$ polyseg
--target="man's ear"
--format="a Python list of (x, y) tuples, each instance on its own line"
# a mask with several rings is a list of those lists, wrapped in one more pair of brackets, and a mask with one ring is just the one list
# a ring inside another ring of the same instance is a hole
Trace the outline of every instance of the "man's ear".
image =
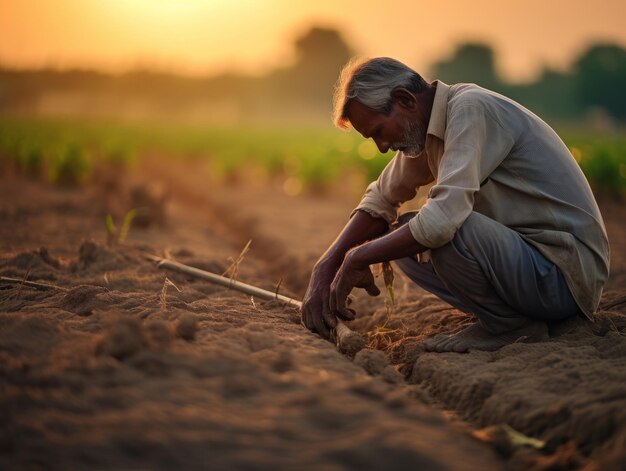
[(404, 108), (412, 110), (416, 108), (417, 104), (417, 100), (414, 94), (405, 88), (399, 87), (394, 89), (391, 93), (391, 97), (393, 101), (394, 101)]

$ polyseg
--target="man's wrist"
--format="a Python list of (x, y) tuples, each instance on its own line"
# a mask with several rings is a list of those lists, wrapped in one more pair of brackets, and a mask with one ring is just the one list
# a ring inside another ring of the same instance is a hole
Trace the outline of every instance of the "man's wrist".
[(368, 259), (367, 243), (360, 246), (350, 250), (346, 255), (344, 261), (350, 268), (358, 270), (364, 269), (370, 266), (370, 262)]
[(314, 266), (314, 271), (319, 272), (326, 272), (334, 274), (337, 270), (343, 261), (343, 257), (331, 256), (325, 256), (318, 260)]

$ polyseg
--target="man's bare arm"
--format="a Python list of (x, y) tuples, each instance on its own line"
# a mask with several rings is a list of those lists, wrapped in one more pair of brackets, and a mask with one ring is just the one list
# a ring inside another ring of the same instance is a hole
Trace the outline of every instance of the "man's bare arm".
[[(336, 325), (336, 316), (331, 312), (329, 303), (330, 297), (330, 286), (339, 268), (342, 264), (346, 253), (351, 249), (369, 240), (375, 239), (385, 233), (388, 229), (388, 224), (384, 219), (375, 217), (364, 211), (357, 211), (331, 245), (316, 263), (312, 273), (308, 288), (303, 300), (302, 313), (302, 321), (307, 328), (315, 331), (324, 338), (328, 338), (330, 334), (330, 329)], [(376, 292), (375, 287), (369, 287), (372, 294)]]
[(393, 260), (418, 254), (429, 249), (420, 243), (413, 237), (408, 224), (404, 225), (384, 236), (363, 244), (349, 251), (345, 258), (349, 258), (348, 262), (353, 268), (358, 269), (364, 268), (372, 264)]
[(354, 215), (348, 222), (339, 235), (317, 262), (315, 266), (326, 265), (331, 266), (336, 264), (335, 270), (340, 266), (343, 261), (345, 255), (349, 250), (366, 242), (377, 238), (388, 231), (389, 226), (385, 220), (371, 215), (365, 211), (359, 210)]
[(330, 311), (343, 318), (351, 319), (351, 313), (346, 306), (346, 299), (354, 287), (363, 287), (374, 281), (369, 269), (369, 265), (415, 255), (429, 249), (416, 241), (410, 231), (407, 223), (389, 234), (366, 243), (348, 251), (331, 285), (330, 300)]

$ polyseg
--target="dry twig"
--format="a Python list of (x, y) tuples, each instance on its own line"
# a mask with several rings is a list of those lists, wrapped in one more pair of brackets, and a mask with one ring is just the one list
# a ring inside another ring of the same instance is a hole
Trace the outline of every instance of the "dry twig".
[(32, 267), (29, 267), (22, 280), (22, 281), (19, 286), (18, 291), (16, 295), (16, 298), (19, 299), (25, 282), (27, 281), (28, 277), (30, 274)]
[(244, 247), (236, 259), (229, 257), (228, 259), (231, 263), (230, 267), (221, 275), (227, 277), (236, 282), (237, 278), (239, 267), (244, 258), (244, 257), (249, 250), (252, 240), (249, 240)]
[(181, 291), (166, 275), (161, 292), (159, 297), (160, 303), (160, 307), (161, 311), (165, 311), (167, 307), (167, 287), (169, 286), (173, 286), (178, 292), (182, 292)]
[(29, 287), (41, 290), (49, 290), (53, 289), (63, 291), (68, 291), (68, 289), (63, 287), (51, 284), (38, 282), (28, 281), (24, 279), (18, 279), (4, 276), (0, 276), (0, 283), (14, 284), (18, 284)]

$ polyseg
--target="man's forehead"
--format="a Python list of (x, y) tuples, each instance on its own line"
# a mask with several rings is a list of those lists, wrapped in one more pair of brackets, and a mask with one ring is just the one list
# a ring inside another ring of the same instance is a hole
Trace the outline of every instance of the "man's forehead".
[(346, 106), (346, 117), (354, 128), (358, 131), (364, 134), (376, 125), (377, 121), (382, 118), (382, 114), (377, 112), (355, 100), (350, 100)]

